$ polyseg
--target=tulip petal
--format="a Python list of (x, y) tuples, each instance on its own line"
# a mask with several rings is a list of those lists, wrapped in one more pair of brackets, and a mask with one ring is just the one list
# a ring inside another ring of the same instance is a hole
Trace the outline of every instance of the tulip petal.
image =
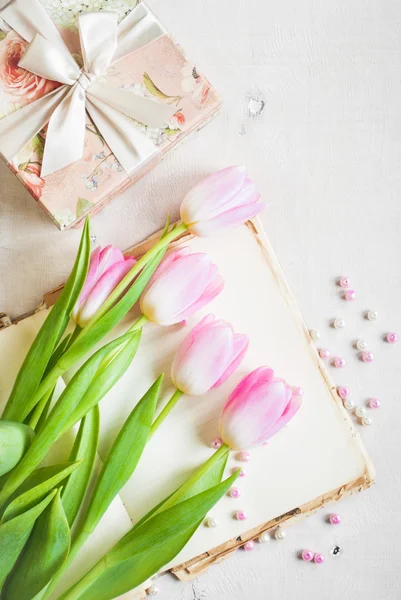
[(291, 396), (289, 401), (282, 416), (276, 421), (268, 431), (257, 443), (261, 443), (268, 440), (272, 437), (288, 423), (300, 408), (302, 404), (302, 396)]
[(247, 351), (249, 344), (249, 339), (247, 335), (235, 334), (234, 337), (233, 349), (233, 353), (231, 357), (231, 362), (223, 374), (217, 382), (213, 385), (213, 389), (218, 387), (224, 383), (236, 370), (241, 363)]
[(171, 368), (172, 380), (175, 381), (177, 376), (176, 375), (177, 372), (190, 347), (192, 346), (196, 337), (196, 333), (206, 325), (214, 323), (215, 316), (212, 314), (208, 314), (197, 323), (187, 335), (181, 343), (174, 357), (173, 362)]
[(209, 218), (212, 210), (213, 214), (219, 214), (221, 206), (224, 206), (234, 196), (241, 190), (246, 178), (246, 168), (243, 166), (232, 166), (216, 172), (202, 180), (189, 191), (184, 198), (181, 204), (180, 212), (183, 222), (189, 224), (205, 218)]
[(224, 287), (224, 280), (222, 276), (218, 274), (210, 285), (206, 288), (204, 292), (194, 303), (189, 306), (184, 310), (177, 316), (178, 322), (182, 320), (186, 319), (190, 317), (212, 301), (216, 297), (220, 294)]
[(102, 305), (114, 289), (131, 269), (136, 262), (135, 258), (130, 258), (114, 264), (107, 269), (94, 285), (81, 306), (76, 320), (81, 327), (85, 327), (84, 326)]
[(209, 236), (220, 230), (226, 229), (226, 228), (239, 226), (255, 216), (265, 208), (266, 204), (261, 202), (254, 202), (241, 207), (232, 209), (224, 213), (209, 220), (201, 221), (190, 226), (189, 229), (193, 234), (203, 237)]

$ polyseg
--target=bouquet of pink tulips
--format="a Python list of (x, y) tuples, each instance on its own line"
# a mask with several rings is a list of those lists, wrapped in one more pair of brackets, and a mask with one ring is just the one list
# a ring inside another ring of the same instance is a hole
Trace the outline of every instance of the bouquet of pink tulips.
[[(157, 410), (163, 379), (162, 373), (132, 410), (107, 456), (91, 493), (87, 491), (96, 455), (99, 431), (99, 402), (122, 376), (135, 357), (140, 342), (142, 329), (148, 320), (163, 327), (178, 323), (193, 315), (219, 294), (224, 284), (216, 266), (207, 254), (190, 252), (188, 248), (168, 251), (169, 243), (186, 231), (202, 236), (243, 223), (263, 209), (256, 190), (243, 167), (230, 167), (210, 176), (186, 194), (181, 206), (181, 225), (170, 228), (168, 222), (162, 236), (140, 260), (124, 257), (121, 251), (110, 246), (90, 252), (89, 222), (85, 224), (76, 261), (61, 295), (42, 326), (23, 363), (0, 421), (0, 596), (2, 600), (46, 600), (51, 597), (66, 600), (110, 600), (140, 585), (174, 558), (189, 540), (214, 504), (225, 494), (239, 473), (221, 481), (230, 449), (242, 450), (263, 442), (284, 426), (300, 407), (302, 397), (266, 367), (258, 368), (243, 379), (228, 400), (221, 415), (220, 428), (222, 443), (215, 453), (177, 490), (145, 515), (81, 580), (60, 596), (53, 595), (56, 585), (97, 525), (115, 497), (133, 474), (146, 445), (183, 395), (202, 395), (226, 381), (239, 366), (248, 348), (248, 336), (234, 332), (230, 324), (209, 313), (190, 331), (176, 352), (170, 371), (176, 390), (162, 411)], [(54, 443), (78, 423), (79, 427), (70, 456), (61, 464), (40, 466)], [(138, 300), (142, 315), (122, 335), (100, 347), (99, 343), (121, 320)], [(56, 401), (54, 393), (58, 379), (78, 361), (83, 363)], [(76, 323), (73, 332), (67, 330), (71, 318)]]

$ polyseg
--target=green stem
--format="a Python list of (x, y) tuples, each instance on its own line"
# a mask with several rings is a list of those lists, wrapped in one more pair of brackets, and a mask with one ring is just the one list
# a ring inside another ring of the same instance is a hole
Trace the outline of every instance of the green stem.
[(168, 245), (188, 229), (186, 225), (182, 223), (162, 238), (151, 248), (143, 255), (116, 287), (107, 299), (89, 321), (82, 331), (83, 335), (109, 310), (123, 293), (127, 287), (151, 259), (155, 257), (157, 253)]
[(153, 436), (163, 422), (175, 406), (184, 393), (176, 388), (174, 393), (168, 402), (158, 416), (155, 421), (154, 421), (150, 430), (149, 439)]
[(144, 315), (142, 314), (133, 325), (129, 328), (127, 332), (133, 332), (138, 330), (142, 328), (148, 322), (148, 318)]
[(44, 410), (49, 400), (53, 394), (55, 389), (54, 387), (47, 392), (46, 392), (36, 406), (28, 424), (33, 429), (35, 429)]
[(68, 590), (57, 599), (60, 600), (78, 600), (83, 593), (94, 583), (96, 579), (102, 575), (105, 570), (107, 570), (107, 562), (102, 559), (102, 560), (95, 565), (86, 575)]

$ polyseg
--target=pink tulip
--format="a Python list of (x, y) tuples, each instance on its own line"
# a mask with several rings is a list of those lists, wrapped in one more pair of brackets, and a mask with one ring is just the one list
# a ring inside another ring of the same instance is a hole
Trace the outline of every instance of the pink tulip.
[(256, 190), (254, 183), (248, 178), (245, 166), (232, 166), (214, 173), (200, 182), (187, 193), (182, 202), (180, 211), (182, 220), (193, 234), (200, 236), (208, 236), (222, 229), (240, 225), (260, 212), (265, 207), (265, 203), (259, 203), (260, 194)]
[(135, 259), (131, 257), (125, 258), (120, 250), (109, 245), (104, 248), (99, 247), (94, 250), (91, 256), (88, 272), (85, 283), (79, 298), (72, 312), (71, 318), (80, 326), (84, 327), (135, 263)]
[(231, 448), (235, 450), (242, 450), (260, 444), (270, 438), (288, 423), (301, 406), (302, 400), (301, 395), (295, 395), (292, 388), (286, 384), (284, 380), (274, 377), (274, 371), (267, 367), (260, 367), (249, 374), (242, 380), (232, 393), (224, 407), (220, 421), (220, 435), (223, 441)]
[(222, 319), (216, 319), (213, 314), (209, 314), (196, 325), (185, 338), (179, 348), (174, 358), (171, 370), (172, 379), (177, 389), (188, 395), (202, 395), (214, 388), (218, 387), (232, 375), (241, 362), (247, 350), (249, 341), (247, 335), (235, 334), (231, 325)]
[(190, 253), (189, 248), (184, 247), (171, 252), (166, 256), (157, 269), (140, 299), (140, 306), (143, 314), (152, 322), (162, 325), (169, 325), (177, 323), (191, 316), (218, 295), (223, 288), (224, 282), (218, 271), (217, 267), (208, 255), (203, 253)]

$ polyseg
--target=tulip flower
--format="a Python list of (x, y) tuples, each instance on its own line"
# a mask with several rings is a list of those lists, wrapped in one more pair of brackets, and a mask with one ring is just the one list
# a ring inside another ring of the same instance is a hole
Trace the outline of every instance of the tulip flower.
[(293, 390), (284, 380), (274, 377), (274, 371), (267, 367), (260, 367), (249, 374), (242, 380), (232, 393), (224, 407), (220, 421), (220, 436), (224, 443), (232, 449), (237, 450), (242, 450), (262, 443), (271, 437), (286, 425), (300, 408), (302, 401), (301, 395), (296, 395)]
[(110, 245), (103, 248), (98, 247), (93, 252), (91, 256), (88, 272), (81, 294), (72, 312), (71, 316), (77, 325), (84, 327), (109, 296), (135, 263), (135, 259), (131, 257), (125, 258), (120, 250)]
[(190, 332), (183, 341), (174, 358), (171, 370), (172, 379), (177, 389), (188, 395), (202, 395), (214, 388), (218, 387), (231, 376), (241, 362), (248, 348), (249, 340), (247, 335), (235, 334), (231, 325), (222, 319), (216, 319), (213, 314), (209, 314), (200, 321)]
[(210, 257), (204, 253), (190, 253), (189, 249), (185, 247), (168, 253), (157, 269), (140, 299), (140, 306), (143, 314), (149, 321), (161, 325), (170, 325), (175, 324), (191, 316), (208, 303), (220, 293), (224, 285), (223, 279), (218, 272), (217, 266), (213, 264)]
[(224, 228), (234, 227), (243, 223), (257, 214), (265, 207), (264, 203), (258, 202), (260, 197), (253, 182), (248, 178), (245, 166), (232, 166), (221, 170), (207, 177), (190, 190), (183, 199), (180, 210), (181, 218), (186, 227), (194, 234), (200, 236), (208, 236)]

